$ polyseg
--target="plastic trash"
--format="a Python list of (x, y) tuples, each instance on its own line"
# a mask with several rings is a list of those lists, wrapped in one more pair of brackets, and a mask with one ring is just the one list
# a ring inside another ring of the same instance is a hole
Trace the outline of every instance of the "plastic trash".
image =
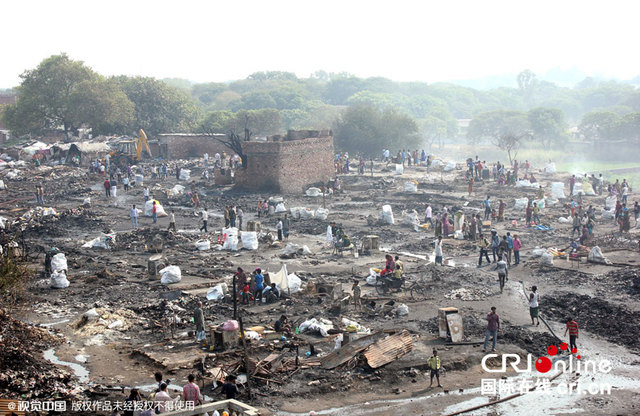
[(397, 309), (397, 315), (400, 316), (404, 316), (408, 315), (409, 311), (409, 309), (407, 305), (405, 304), (400, 304)]
[(185, 168), (181, 169), (180, 170), (179, 180), (185, 181), (189, 181), (191, 172), (189, 169), (183, 169)]
[(408, 225), (414, 229), (414, 231), (419, 231), (420, 221), (419, 216), (416, 210), (412, 210), (412, 211), (404, 213), (403, 219), (402, 221), (404, 225)]
[(299, 329), (301, 333), (304, 332), (318, 332), (324, 337), (328, 337), (328, 330), (333, 329), (333, 323), (328, 320), (320, 318), (320, 319), (313, 318), (307, 321), (306, 321), (299, 325)]
[(169, 284), (176, 283), (181, 281), (181, 271), (179, 266), (175, 266), (171, 265), (160, 270), (159, 273), (161, 276), (161, 283), (166, 285)]
[(90, 206), (91, 204), (91, 199), (92, 198), (88, 197), (83, 200), (83, 205), (86, 206)]
[(329, 210), (324, 208), (318, 208), (315, 212), (315, 218), (322, 220), (322, 221), (327, 220), (328, 214), (329, 214)]
[(549, 253), (550, 252), (546, 252), (540, 256), (540, 264), (544, 266), (553, 266), (553, 254)]
[(311, 208), (301, 208), (303, 209), (299, 210), (298, 215), (300, 219), (311, 219), (315, 217), (315, 212), (310, 209)]
[(110, 249), (115, 242), (116, 237), (115, 233), (107, 234), (101, 233), (101, 235), (86, 243), (81, 246), (84, 248), (91, 248), (106, 249)]
[(239, 326), (238, 321), (234, 320), (227, 320), (222, 326), (222, 330), (225, 331), (234, 331), (239, 329)]
[(3, 180), (0, 180), (0, 190), (4, 190), (6, 189), (6, 185), (5, 185)]
[(546, 254), (546, 250), (542, 248), (537, 247), (531, 251), (531, 256), (532, 258), (536, 258), (542, 256), (545, 252)]
[(185, 187), (181, 185), (177, 184), (169, 191), (170, 196), (176, 196), (181, 195), (184, 193), (185, 189)]
[(380, 218), (384, 223), (392, 225), (395, 223), (394, 220), (392, 209), (390, 205), (383, 205), (382, 207), (382, 211), (380, 217)]
[(276, 204), (275, 212), (286, 212), (287, 210), (283, 202)]
[(456, 168), (456, 163), (451, 161), (450, 161), (448, 162), (447, 162), (443, 169), (445, 172), (449, 172), (455, 170)]
[(99, 315), (95, 308), (92, 308), (84, 313), (83, 316), (90, 320), (97, 320), (99, 316)]
[(528, 202), (528, 198), (516, 198), (515, 201), (514, 209), (519, 210), (524, 210), (527, 206)]
[(302, 280), (296, 275), (292, 273), (287, 276), (287, 284), (289, 292), (293, 294), (294, 293), (300, 291), (302, 284)]
[(64, 253), (58, 253), (52, 257), (50, 263), (52, 272), (53, 271), (67, 271), (68, 269), (67, 261), (66, 257)]
[(593, 246), (588, 255), (588, 260), (591, 262), (599, 263), (604, 264), (611, 264), (611, 263), (603, 254), (599, 246)]
[(115, 329), (120, 328), (124, 326), (124, 322), (121, 320), (119, 319), (108, 325), (109, 330), (110, 329)]
[(617, 201), (617, 197), (615, 196), (610, 196), (605, 198), (605, 209), (609, 210), (614, 209), (615, 209)]
[(71, 284), (67, 278), (65, 271), (61, 270), (59, 271), (52, 271), (50, 278), (50, 287), (58, 289), (66, 288)]
[(201, 251), (209, 250), (211, 247), (211, 243), (209, 240), (205, 239), (201, 240), (200, 240), (195, 243), (196, 248)]
[(246, 330), (244, 333), (245, 339), (255, 340), (259, 340), (260, 338), (260, 334), (254, 331)]
[(551, 174), (556, 173), (556, 167), (555, 163), (552, 162), (547, 164), (544, 169), (545, 173)]
[(5, 227), (6, 221), (7, 223), (7, 218), (0, 216), (0, 229), (4, 229)]
[[(150, 200), (145, 202), (144, 211), (144, 216), (151, 217), (152, 217), (152, 213), (153, 205), (154, 200)], [(167, 214), (161, 204), (156, 200), (155, 199), (156, 205), (156, 214), (158, 217), (162, 217), (167, 216)]]
[(564, 223), (562, 224), (569, 223), (571, 222), (571, 219), (564, 217), (559, 217), (558, 220), (559, 223)]
[(395, 174), (398, 175), (402, 175), (404, 172), (404, 168), (402, 164), (396, 164), (395, 167)]
[(238, 249), (238, 229), (234, 227), (229, 228), (223, 228), (222, 232), (224, 237), (224, 243), (222, 249), (226, 250), (237, 251)]
[(138, 185), (143, 186), (144, 180), (144, 175), (140, 174), (136, 174), (135, 177), (135, 181), (136, 185)]
[(315, 187), (310, 187), (312, 188), (307, 189), (305, 193), (308, 196), (313, 197), (317, 197), (321, 195), (322, 193), (320, 189)]
[(412, 193), (416, 193), (418, 190), (417, 184), (415, 182), (411, 181), (407, 181), (404, 185), (404, 191), (407, 192)]
[(560, 199), (565, 198), (564, 189), (564, 183), (562, 182), (553, 182), (551, 186), (551, 196), (556, 199)]
[(220, 300), (224, 298), (224, 293), (222, 285), (216, 285), (216, 286), (208, 290), (206, 296), (207, 300)]
[(242, 232), (241, 238), (242, 244), (244, 249), (251, 250), (257, 250), (259, 245), (258, 237), (256, 232), (252, 232), (244, 231), (246, 232)]

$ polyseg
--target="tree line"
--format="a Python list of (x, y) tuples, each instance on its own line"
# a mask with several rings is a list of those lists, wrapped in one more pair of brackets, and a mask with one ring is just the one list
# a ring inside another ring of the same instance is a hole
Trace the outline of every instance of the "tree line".
[(195, 84), (183, 79), (158, 80), (150, 77), (102, 76), (81, 62), (62, 54), (46, 58), (36, 68), (25, 71), (21, 76), (22, 83), (14, 89), (18, 94), (18, 104), (5, 107), (1, 115), (3, 123), (16, 134), (39, 134), (48, 130), (61, 130), (71, 135), (81, 127), (90, 127), (94, 134), (131, 134), (141, 127), (151, 135), (175, 131), (234, 134), (244, 138), (246, 128), (252, 136), (272, 134), (290, 129), (315, 129), (334, 128), (337, 149), (375, 154), (383, 147), (414, 148), (460, 139), (459, 119), (471, 119), (466, 136), (470, 142), (487, 141), (498, 143), (501, 136), (527, 134), (547, 149), (567, 139), (569, 125), (578, 125), (580, 133), (588, 140), (638, 140), (636, 127), (640, 118), (640, 93), (630, 84), (588, 78), (570, 89), (540, 80), (528, 69), (517, 76), (517, 88), (502, 87), (489, 90), (479, 90), (446, 83), (396, 82), (380, 77), (360, 78), (347, 73), (330, 73), (318, 71), (307, 78), (300, 78), (289, 72), (276, 71), (256, 72), (245, 79), (224, 83), (207, 83)]

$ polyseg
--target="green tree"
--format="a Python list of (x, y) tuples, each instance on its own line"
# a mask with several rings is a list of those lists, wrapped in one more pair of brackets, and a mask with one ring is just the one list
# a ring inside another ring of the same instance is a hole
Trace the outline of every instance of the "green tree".
[(617, 124), (616, 130), (616, 134), (619, 138), (633, 142), (636, 144), (640, 143), (640, 113), (629, 113), (620, 118)]
[(414, 119), (409, 116), (394, 109), (381, 110), (372, 106), (364, 105), (357, 105), (346, 109), (340, 116), (334, 126), (334, 135), (337, 148), (355, 153), (362, 153), (366, 155), (377, 155), (382, 148), (392, 148), (396, 149), (417, 147), (420, 143), (418, 132), (418, 127)]
[(475, 143), (484, 140), (489, 140), (495, 144), (500, 140), (500, 137), (509, 135), (514, 136), (520, 136), (531, 129), (529, 123), (526, 113), (518, 111), (502, 110), (497, 110), (478, 114), (471, 121), (467, 133), (467, 137), (470, 142)]
[(534, 137), (539, 139), (542, 144), (548, 149), (550, 148), (552, 143), (557, 142), (563, 139), (567, 138), (567, 124), (564, 117), (564, 113), (560, 110), (555, 108), (543, 108), (539, 107), (530, 110), (527, 115), (531, 128)]
[(4, 121), (9, 129), (18, 133), (37, 132), (43, 129), (55, 129), (62, 128), (67, 134), (78, 127), (84, 120), (78, 121), (74, 116), (77, 112), (73, 102), (74, 95), (83, 82), (97, 79), (97, 74), (80, 61), (73, 61), (65, 54), (52, 56), (44, 60), (34, 69), (25, 71), (21, 76), (22, 82), (18, 89), (18, 100), (14, 108), (8, 108), (4, 115)]
[(616, 132), (620, 118), (616, 113), (605, 111), (591, 111), (584, 115), (578, 127), (579, 132), (588, 140), (610, 140), (615, 139)]
[(114, 79), (135, 106), (135, 114), (133, 124), (129, 126), (130, 131), (135, 131), (140, 128), (144, 129), (150, 136), (165, 132), (190, 131), (197, 127), (202, 113), (191, 97), (182, 91), (171, 87), (159, 80), (149, 77), (133, 77), (121, 76)]
[(518, 74), (517, 78), (518, 88), (522, 95), (525, 104), (529, 107), (533, 104), (534, 97), (538, 83), (536, 76), (531, 70), (527, 69)]

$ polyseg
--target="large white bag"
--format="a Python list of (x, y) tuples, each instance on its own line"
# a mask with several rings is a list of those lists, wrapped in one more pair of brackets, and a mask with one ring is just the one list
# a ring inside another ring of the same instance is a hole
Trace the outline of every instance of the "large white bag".
[(65, 254), (63, 253), (58, 253), (52, 257), (50, 263), (52, 272), (53, 271), (64, 271), (68, 270), (67, 260)]
[(226, 250), (237, 251), (238, 249), (238, 229), (234, 227), (229, 228), (223, 228), (222, 233), (226, 235), (223, 246), (222, 248)]
[(259, 245), (257, 234), (258, 233), (254, 232), (243, 231), (241, 237), (242, 243), (244, 248), (248, 250), (257, 250)]
[(544, 266), (553, 266), (553, 254), (549, 253), (550, 252), (545, 252), (541, 257), (540, 264)]
[(189, 181), (190, 179), (190, 175), (191, 171), (187, 169), (181, 169), (180, 171), (179, 180), (185, 181)]
[(302, 284), (302, 280), (296, 275), (292, 273), (287, 276), (287, 283), (288, 289), (291, 294), (298, 292), (301, 288)]
[(302, 208), (298, 213), (298, 215), (300, 219), (311, 219), (315, 217), (315, 212), (313, 211), (309, 208)]
[(392, 225), (395, 223), (394, 220), (392, 209), (390, 205), (383, 205), (382, 207), (382, 211), (380, 217), (380, 218), (384, 223)]
[(207, 300), (220, 300), (224, 298), (224, 291), (222, 285), (218, 285), (208, 290), (206, 297), (207, 297)]
[(286, 208), (283, 202), (276, 204), (275, 212), (286, 212)]
[(548, 163), (545, 167), (545, 173), (547, 173), (551, 174), (556, 173), (556, 167), (555, 163)]
[[(154, 200), (149, 199), (151, 200), (146, 201), (145, 204), (144, 211), (144, 215), (148, 217), (152, 217), (152, 209)], [(155, 199), (156, 205), (156, 214), (158, 217), (162, 217), (167, 216), (167, 214), (161, 204), (156, 200)]]
[(556, 199), (560, 199), (565, 198), (564, 189), (564, 183), (562, 182), (553, 182), (551, 191), (552, 197)]
[(405, 181), (404, 188), (405, 192), (414, 193), (416, 193), (418, 190), (417, 185), (415, 182), (411, 181), (407, 181), (406, 183)]
[(101, 233), (101, 235), (86, 243), (81, 247), (86, 248), (90, 248), (109, 249), (111, 248), (111, 244), (115, 243), (116, 233), (108, 234)]
[(318, 208), (315, 212), (315, 218), (319, 219), (323, 221), (327, 219), (329, 212), (329, 210), (324, 208)]
[(320, 189), (315, 187), (312, 187), (308, 189), (307, 190), (305, 193), (307, 196), (313, 197), (317, 197), (321, 195), (322, 193)]
[(448, 161), (443, 170), (446, 172), (452, 171), (456, 169), (456, 163), (451, 161)]
[(201, 251), (209, 250), (211, 247), (211, 242), (207, 239), (202, 239), (204, 240), (200, 240), (195, 243), (196, 248)]
[(608, 210), (615, 209), (617, 201), (617, 197), (615, 196), (610, 196), (606, 198), (605, 203), (605, 208)]
[(398, 175), (402, 175), (404, 171), (404, 168), (402, 164), (396, 164), (395, 167), (395, 174)]
[(65, 272), (61, 270), (62, 271), (54, 271), (51, 273), (50, 280), (50, 286), (53, 288), (60, 289), (68, 287), (70, 283), (66, 276)]
[(522, 210), (526, 208), (528, 203), (528, 198), (516, 198), (515, 201), (514, 209), (518, 210)]
[(179, 266), (172, 266), (174, 265), (163, 268), (159, 271), (161, 278), (161, 283), (166, 285), (179, 282), (181, 281), (181, 271)]

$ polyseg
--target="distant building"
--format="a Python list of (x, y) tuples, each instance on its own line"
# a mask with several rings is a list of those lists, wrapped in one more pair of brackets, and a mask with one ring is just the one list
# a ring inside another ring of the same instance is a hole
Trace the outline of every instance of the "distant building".
[(219, 141), (216, 137), (225, 138), (225, 134), (212, 135), (208, 135), (188, 133), (166, 133), (157, 135), (157, 148), (150, 143), (151, 150), (154, 157), (159, 155), (166, 159), (185, 159), (193, 157), (201, 157), (207, 152), (212, 158), (215, 153), (223, 153), (232, 154), (231, 150)]
[(243, 143), (243, 152), (247, 160), (247, 169), (236, 169), (235, 176), (236, 186), (243, 189), (254, 190), (269, 190), (281, 193), (301, 193), (310, 185), (324, 184), (335, 175), (333, 159), (334, 155), (333, 133), (329, 130), (322, 131), (290, 131), (284, 136), (278, 135), (269, 137), (266, 141), (251, 141)]

